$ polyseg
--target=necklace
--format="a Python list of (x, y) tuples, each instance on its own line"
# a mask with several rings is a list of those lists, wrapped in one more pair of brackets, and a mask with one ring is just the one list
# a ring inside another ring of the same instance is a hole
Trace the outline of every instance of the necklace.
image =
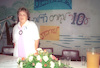
[(19, 32), (19, 35), (22, 35), (23, 33), (23, 31), (21, 29)]

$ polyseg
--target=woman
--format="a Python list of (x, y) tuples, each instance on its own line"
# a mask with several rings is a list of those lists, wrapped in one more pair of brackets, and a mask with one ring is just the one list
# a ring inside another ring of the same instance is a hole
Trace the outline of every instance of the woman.
[(13, 29), (13, 39), (14, 47), (14, 51), (13, 55), (17, 57), (26, 57), (31, 54), (36, 53), (38, 47), (39, 41), (39, 37), (40, 39), (38, 29), (35, 23), (31, 21), (29, 21), (29, 12), (26, 8), (22, 7), (21, 9), (20, 7), (17, 13), (18, 19), (18, 24), (15, 25)]

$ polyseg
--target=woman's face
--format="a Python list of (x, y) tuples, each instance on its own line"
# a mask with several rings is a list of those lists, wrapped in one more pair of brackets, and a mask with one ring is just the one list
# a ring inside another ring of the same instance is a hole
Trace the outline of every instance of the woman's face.
[(24, 11), (20, 11), (18, 15), (19, 19), (19, 21), (21, 24), (26, 22), (28, 19), (27, 13)]

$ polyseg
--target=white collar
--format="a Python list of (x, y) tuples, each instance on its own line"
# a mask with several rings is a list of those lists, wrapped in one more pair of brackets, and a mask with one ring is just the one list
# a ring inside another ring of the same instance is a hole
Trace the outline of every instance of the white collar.
[[(28, 23), (29, 25), (29, 20), (28, 20), (23, 24), (22, 28), (25, 27), (27, 27)], [(21, 28), (20, 23), (19, 21), (18, 23), (18, 27)]]

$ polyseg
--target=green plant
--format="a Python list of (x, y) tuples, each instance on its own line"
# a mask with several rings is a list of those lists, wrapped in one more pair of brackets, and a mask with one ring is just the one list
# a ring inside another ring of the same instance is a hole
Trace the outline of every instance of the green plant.
[(59, 68), (68, 67), (68, 65), (65, 65), (58, 60), (55, 56), (50, 53), (49, 54), (46, 50), (42, 50), (41, 48), (36, 49), (38, 50), (38, 52), (34, 54), (29, 55), (27, 58), (22, 57), (24, 58), (18, 58), (18, 61), (17, 61), (19, 65), (20, 68)]

